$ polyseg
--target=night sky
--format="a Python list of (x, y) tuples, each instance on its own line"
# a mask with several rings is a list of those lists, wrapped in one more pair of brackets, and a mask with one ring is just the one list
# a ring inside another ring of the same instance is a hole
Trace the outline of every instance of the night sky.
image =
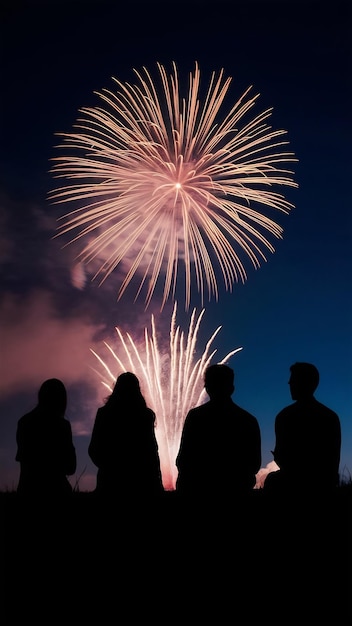
[[(157, 61), (169, 68), (174, 60), (185, 80), (197, 61), (205, 79), (222, 68), (232, 79), (226, 102), (231, 105), (250, 85), (259, 96), (253, 113), (274, 107), (270, 122), (274, 129), (286, 129), (289, 146), (299, 161), (293, 167), (298, 189), (283, 189), (286, 198), (296, 206), (288, 215), (275, 215), (283, 230), (283, 240), (272, 240), (275, 251), (257, 271), (248, 265), (246, 284), (236, 284), (230, 294), (220, 285), (218, 301), (207, 302), (197, 345), (200, 352), (216, 327), (222, 327), (214, 343), (219, 359), (234, 348), (243, 347), (228, 363), (235, 369), (236, 388), (233, 400), (256, 416), (261, 427), (263, 467), (272, 461), (275, 415), (291, 401), (288, 384), (289, 366), (297, 360), (316, 364), (321, 378), (315, 397), (338, 413), (342, 428), (341, 473), (348, 477), (352, 469), (351, 381), (352, 377), (351, 300), (351, 215), (347, 192), (350, 175), (351, 49), (351, 14), (349, 2), (288, 1), (202, 2), (126, 2), (122, 9), (120, 2), (19, 2), (15, 0), (1, 3), (1, 95), (0, 270), (1, 274), (0, 337), (0, 489), (15, 489), (18, 478), (15, 436), (17, 420), (35, 405), (39, 386), (47, 377), (60, 377), (68, 387), (68, 417), (71, 421), (78, 460), (77, 473), (70, 481), (80, 480), (80, 489), (94, 489), (96, 469), (89, 460), (87, 450), (94, 417), (107, 392), (94, 370), (98, 366), (90, 348), (105, 357), (104, 340), (114, 344), (116, 338), (115, 325), (139, 336), (153, 315), (167, 336), (173, 304), (170, 300), (161, 314), (158, 293), (146, 311), (143, 298), (133, 302), (134, 292), (129, 290), (119, 302), (113, 274), (100, 288), (97, 280), (74, 286), (74, 249), (53, 238), (61, 209), (48, 202), (48, 192), (57, 184), (49, 170), (58, 140), (56, 133), (70, 131), (81, 107), (100, 104), (94, 92), (113, 87), (112, 77), (131, 82), (136, 78), (132, 69), (146, 67), (155, 75)], [(203, 308), (198, 292), (193, 291), (190, 311), (185, 312), (180, 299), (178, 321), (186, 332), (192, 308)]]

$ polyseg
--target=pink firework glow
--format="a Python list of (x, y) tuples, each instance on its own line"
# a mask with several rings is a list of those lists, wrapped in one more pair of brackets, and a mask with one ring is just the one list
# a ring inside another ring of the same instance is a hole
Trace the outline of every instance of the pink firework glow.
[(260, 94), (250, 95), (251, 86), (230, 107), (228, 112), (221, 115), (232, 78), (225, 78), (223, 69), (217, 74), (213, 71), (203, 102), (201, 98), (200, 72), (197, 62), (193, 72), (189, 72), (189, 86), (185, 96), (181, 95), (177, 68), (174, 62), (170, 76), (161, 64), (157, 64), (159, 83), (155, 84), (148, 70), (135, 71), (137, 84), (124, 83), (114, 78), (115, 90), (104, 89), (98, 94), (104, 106), (82, 108), (73, 132), (58, 133), (67, 156), (55, 156), (52, 171), (55, 177), (70, 182), (51, 191), (48, 198), (55, 203), (73, 203), (74, 209), (60, 217), (57, 236), (69, 235), (70, 239), (66, 244), (83, 241), (77, 259), (91, 268), (91, 275), (102, 283), (116, 268), (119, 279), (118, 298), (122, 296), (133, 278), (138, 277), (139, 284), (135, 300), (145, 288), (145, 304), (149, 305), (159, 279), (163, 284), (162, 309), (171, 294), (174, 300), (180, 277), (185, 286), (185, 309), (189, 308), (193, 283), (204, 301), (204, 292), (218, 299), (217, 269), (223, 277), (225, 289), (231, 291), (234, 283), (246, 281), (245, 258), (257, 269), (265, 258), (264, 250), (275, 251), (269, 238), (282, 238), (283, 229), (263, 211), (273, 210), (288, 214), (294, 206), (273, 188), (297, 186), (285, 164), (297, 161), (292, 152), (283, 151), (285, 130), (274, 130), (267, 124), (272, 108), (244, 121)]
[[(102, 367), (97, 373), (100, 378), (103, 372), (103, 385), (111, 392), (117, 376), (124, 371), (132, 371), (138, 376), (147, 404), (155, 411), (157, 418), (156, 436), (158, 440), (164, 487), (168, 489), (174, 489), (177, 473), (175, 462), (180, 440), (184, 420), (189, 409), (207, 400), (207, 395), (203, 386), (203, 372), (218, 351), (211, 347), (222, 326), (216, 329), (206, 343), (205, 348), (200, 357), (196, 358), (197, 339), (200, 326), (205, 310), (203, 309), (197, 317), (195, 308), (190, 318), (188, 333), (184, 333), (176, 323), (177, 304), (175, 302), (171, 319), (168, 347), (159, 345), (154, 316), (151, 317), (151, 332), (144, 328), (144, 343), (139, 347), (129, 333), (123, 333), (116, 327), (119, 344), (117, 348), (112, 348), (108, 343), (104, 342), (109, 355), (109, 365), (96, 352), (92, 351)], [(228, 362), (231, 357), (243, 348), (239, 347), (228, 353), (219, 363)]]

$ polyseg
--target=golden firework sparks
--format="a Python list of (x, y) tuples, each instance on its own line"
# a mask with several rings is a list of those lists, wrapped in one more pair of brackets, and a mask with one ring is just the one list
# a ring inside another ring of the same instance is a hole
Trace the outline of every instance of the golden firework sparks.
[(158, 64), (160, 84), (158, 89), (147, 69), (134, 70), (138, 80), (136, 84), (124, 83), (114, 78), (116, 89), (97, 92), (105, 106), (83, 108), (72, 133), (57, 133), (64, 139), (60, 146), (69, 154), (55, 157), (52, 169), (54, 176), (70, 182), (49, 192), (50, 200), (57, 203), (75, 203), (76, 208), (60, 217), (57, 236), (74, 233), (68, 243), (83, 241), (77, 258), (93, 268), (93, 279), (100, 277), (100, 284), (118, 268), (123, 272), (117, 294), (120, 299), (134, 276), (140, 276), (136, 299), (146, 285), (145, 306), (150, 303), (158, 281), (163, 282), (162, 309), (170, 295), (174, 297), (180, 268), (184, 267), (185, 301), (186, 310), (190, 304), (192, 279), (194, 278), (203, 303), (205, 290), (210, 298), (218, 298), (217, 270), (221, 270), (226, 290), (232, 290), (234, 283), (246, 281), (245, 258), (257, 269), (265, 258), (265, 250), (275, 252), (270, 237), (282, 238), (283, 228), (267, 214), (270, 209), (288, 214), (294, 206), (280, 193), (273, 189), (277, 187), (298, 187), (286, 165), (297, 160), (292, 152), (283, 151), (285, 130), (274, 130), (266, 123), (273, 110), (268, 109), (245, 122), (244, 119), (255, 104), (259, 94), (250, 97), (250, 86), (223, 117), (222, 112), (231, 81), (224, 77), (224, 70), (212, 73), (203, 104), (200, 98), (200, 70), (197, 63), (190, 75), (186, 98), (181, 95), (177, 68), (175, 62), (170, 76), (162, 64)]

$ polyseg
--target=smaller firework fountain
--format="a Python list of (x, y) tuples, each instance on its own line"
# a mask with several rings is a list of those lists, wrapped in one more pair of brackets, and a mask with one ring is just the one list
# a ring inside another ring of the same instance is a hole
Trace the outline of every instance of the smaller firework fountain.
[[(94, 370), (99, 376), (103, 376), (102, 384), (111, 392), (118, 375), (125, 371), (132, 371), (138, 376), (147, 404), (155, 411), (157, 418), (156, 434), (158, 441), (164, 487), (168, 489), (174, 489), (177, 476), (175, 461), (179, 446), (184, 420), (190, 408), (203, 403), (207, 398), (203, 383), (203, 372), (215, 356), (217, 350), (212, 348), (213, 342), (222, 327), (216, 329), (208, 340), (200, 357), (196, 357), (197, 336), (205, 310), (204, 308), (197, 317), (195, 308), (191, 316), (187, 336), (176, 324), (177, 303), (175, 302), (171, 319), (169, 345), (168, 349), (160, 348), (154, 316), (151, 317), (151, 332), (144, 328), (144, 341), (141, 346), (137, 345), (129, 333), (123, 333), (116, 327), (120, 347), (114, 349), (107, 342), (103, 342), (109, 354), (109, 364), (93, 350), (92, 351), (102, 367), (100, 371)], [(231, 357), (243, 348), (239, 347), (228, 353), (219, 363), (227, 363)]]

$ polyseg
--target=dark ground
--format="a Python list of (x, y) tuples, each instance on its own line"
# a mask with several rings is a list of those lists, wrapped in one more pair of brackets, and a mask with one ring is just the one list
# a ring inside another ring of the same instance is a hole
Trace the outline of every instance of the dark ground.
[(176, 624), (210, 623), (214, 624), (308, 624), (329, 623), (335, 625), (352, 623), (351, 599), (352, 581), (351, 571), (352, 489), (339, 489), (333, 497), (306, 501), (270, 500), (260, 491), (255, 491), (247, 501), (215, 502), (183, 502), (176, 493), (167, 493), (158, 501), (99, 502), (93, 493), (75, 493), (69, 502), (21, 502), (15, 493), (0, 494), (2, 547), (1, 554), (1, 604), (2, 624), (42, 622), (66, 624), (91, 623), (143, 624), (147, 623)]

